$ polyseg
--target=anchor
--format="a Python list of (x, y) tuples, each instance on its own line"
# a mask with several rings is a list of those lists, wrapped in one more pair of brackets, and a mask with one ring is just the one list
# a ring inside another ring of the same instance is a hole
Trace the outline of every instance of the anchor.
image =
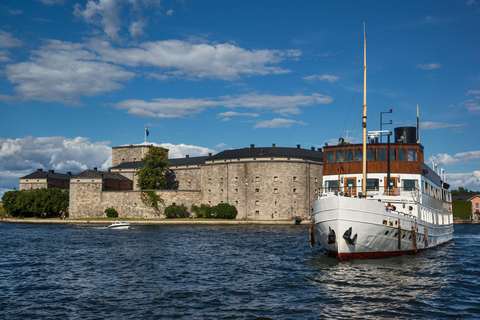
[(352, 238), (351, 239), (352, 231), (352, 227), (351, 227), (344, 233), (343, 237), (349, 245), (354, 245), (357, 238), (357, 234)]
[(334, 230), (329, 226), (328, 243), (329, 244), (334, 244), (336, 241), (336, 235)]

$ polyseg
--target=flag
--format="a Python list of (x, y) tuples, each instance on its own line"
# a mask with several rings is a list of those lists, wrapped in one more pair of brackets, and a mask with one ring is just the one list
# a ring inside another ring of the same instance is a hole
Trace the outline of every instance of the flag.
[(148, 128), (147, 127), (145, 128), (146, 132), (146, 136), (150, 135), (149, 134)]
[(340, 173), (343, 173), (344, 171), (343, 167), (339, 162), (339, 166), (338, 169)]

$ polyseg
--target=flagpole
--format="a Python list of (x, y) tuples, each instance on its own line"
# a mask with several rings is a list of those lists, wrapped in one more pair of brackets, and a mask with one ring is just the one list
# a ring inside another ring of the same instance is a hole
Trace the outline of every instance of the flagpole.
[(147, 126), (145, 125), (144, 133), (145, 137), (145, 141), (144, 141), (146, 144), (146, 140), (147, 134), (146, 136)]

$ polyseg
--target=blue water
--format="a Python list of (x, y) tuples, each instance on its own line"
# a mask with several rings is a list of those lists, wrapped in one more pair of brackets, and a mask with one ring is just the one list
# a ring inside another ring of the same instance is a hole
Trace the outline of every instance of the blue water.
[(373, 260), (342, 261), (325, 255), (320, 247), (309, 248), (308, 226), (239, 225), (137, 226), (129, 230), (109, 230), (105, 228), (79, 225), (0, 224), (0, 319), (303, 319), (465, 319), (480, 318), (480, 225), (456, 225), (453, 241), (442, 247), (415, 255)]

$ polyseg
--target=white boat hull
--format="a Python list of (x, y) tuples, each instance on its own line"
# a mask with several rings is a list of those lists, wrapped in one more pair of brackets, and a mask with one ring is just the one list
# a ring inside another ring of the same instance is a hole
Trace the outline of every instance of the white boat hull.
[(129, 229), (129, 228), (131, 225), (127, 223), (123, 222), (117, 222), (113, 224), (108, 226), (108, 229), (113, 229), (118, 230), (125, 229)]
[[(314, 229), (315, 235), (322, 247), (331, 254), (343, 259), (377, 258), (387, 256), (410, 254), (440, 245), (451, 240), (453, 235), (453, 224), (447, 224), (437, 225), (420, 221), (414, 215), (397, 212), (386, 212), (384, 203), (374, 200), (368, 200), (351, 197), (337, 196), (330, 196), (316, 200), (313, 207)], [(347, 232), (351, 227), (351, 235)]]

